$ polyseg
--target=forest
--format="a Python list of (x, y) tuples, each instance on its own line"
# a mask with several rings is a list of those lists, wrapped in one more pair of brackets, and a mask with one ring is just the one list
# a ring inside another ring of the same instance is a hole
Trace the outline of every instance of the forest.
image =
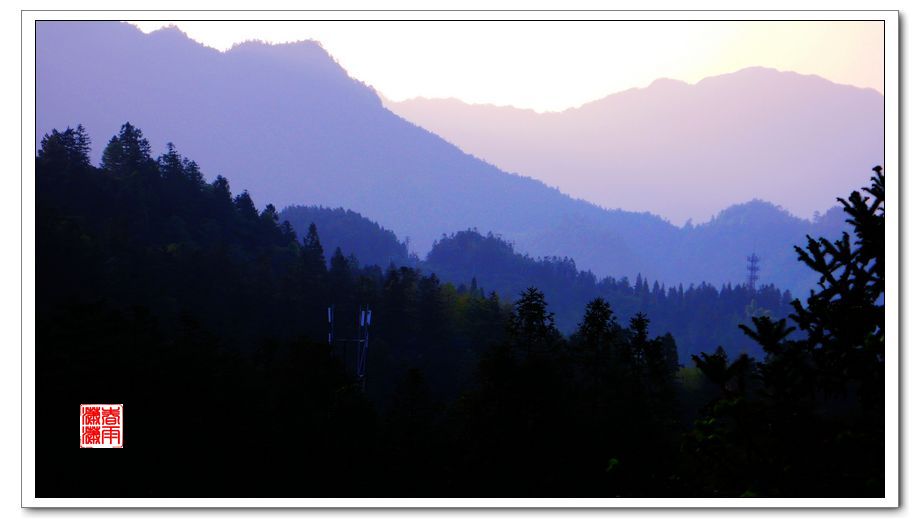
[[(208, 182), (195, 162), (182, 157), (172, 144), (156, 158), (141, 131), (127, 122), (106, 144), (98, 168), (90, 162), (90, 139), (81, 126), (46, 134), (36, 157), (36, 492), (39, 497), (113, 496), (144, 497), (763, 497), (883, 496), (884, 488), (884, 174), (879, 166), (867, 187), (840, 200), (853, 231), (835, 240), (809, 237), (791, 251), (820, 278), (807, 299), (791, 299), (774, 288), (745, 293), (744, 286), (709, 287), (689, 304), (687, 290), (606, 279), (594, 282), (571, 331), (559, 330), (553, 297), (559, 286), (494, 280), (481, 270), (450, 267), (476, 261), (464, 247), (504, 251), (502, 241), (470, 231), (439, 240), (424, 264), (380, 266), (323, 246), (323, 231), (308, 225), (303, 236), (269, 204), (259, 211), (246, 190), (235, 195), (223, 176)], [(78, 404), (90, 401), (123, 402), (127, 421), (124, 450), (77, 450), (72, 423)], [(359, 307), (372, 307), (374, 315), (366, 384), (355, 377), (353, 348), (346, 342), (329, 344), (329, 306), (337, 313), (336, 336), (354, 335)], [(683, 367), (675, 336), (735, 323), (739, 303), (747, 318), (718, 346), (687, 350)], [(566, 261), (531, 261), (555, 274), (576, 269)], [(657, 325), (656, 320), (683, 322), (674, 331)], [(736, 349), (747, 339), (759, 349), (756, 353)]]
[[(353, 211), (312, 206), (284, 207), (279, 216), (281, 221), (288, 221), (297, 233), (306, 235), (312, 226), (320, 232), (325, 246), (340, 249), (355, 262), (387, 267), (392, 264), (417, 268), (455, 286), (459, 294), (471, 292), (483, 297), (494, 291), (504, 302), (511, 303), (528, 287), (538, 284), (555, 316), (555, 324), (566, 336), (577, 330), (587, 304), (599, 296), (611, 303), (615, 317), (625, 321), (640, 311), (650, 317), (650, 332), (655, 335), (671, 333), (677, 345), (680, 364), (691, 365), (691, 354), (724, 346), (736, 356), (743, 352), (761, 359), (762, 352), (758, 344), (737, 330), (739, 325), (757, 314), (783, 318), (791, 312), (791, 294), (771, 284), (724, 283), (719, 287), (708, 283), (668, 286), (638, 274), (634, 279), (605, 277), (599, 280), (592, 272), (579, 270), (573, 259), (556, 257), (535, 258), (518, 253), (512, 243), (491, 232), (483, 234), (474, 228), (444, 236), (435, 242), (424, 260), (409, 252), (408, 247), (391, 231)], [(745, 261), (740, 261), (737, 276), (743, 276)]]

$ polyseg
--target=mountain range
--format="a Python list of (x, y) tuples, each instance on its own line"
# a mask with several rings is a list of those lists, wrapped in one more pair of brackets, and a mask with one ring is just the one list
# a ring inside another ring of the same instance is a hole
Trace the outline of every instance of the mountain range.
[[(112, 22), (39, 22), (36, 31), (37, 139), (54, 128), (82, 123), (98, 143), (127, 120), (140, 125), (157, 152), (170, 139), (210, 177), (220, 173), (233, 180), (235, 189), (249, 189), (260, 201), (278, 206), (307, 205), (352, 209), (392, 230), (401, 240), (408, 236), (410, 250), (423, 255), (442, 234), (474, 228), (499, 234), (523, 254), (572, 257), (581, 269), (603, 276), (643, 276), (669, 284), (699, 282), (738, 282), (744, 279), (745, 256), (755, 250), (762, 258), (761, 279), (800, 294), (815, 280), (796, 260), (791, 245), (804, 243), (805, 233), (834, 236), (845, 228), (838, 210), (805, 221), (772, 204), (757, 200), (729, 207), (704, 224), (679, 228), (656, 214), (605, 208), (567, 195), (534, 178), (505, 172), (387, 109), (373, 88), (351, 78), (318, 43), (310, 41), (278, 45), (248, 41), (223, 53), (199, 44), (173, 27), (145, 34), (132, 25)], [(875, 159), (865, 166), (855, 166), (852, 188), (862, 185)], [(785, 189), (787, 195), (808, 194), (811, 188), (801, 183)], [(678, 123), (676, 109), (652, 117)], [(661, 186), (645, 186), (645, 193), (663, 195), (670, 192)], [(846, 142), (828, 156), (843, 155), (856, 147)], [(741, 164), (735, 176), (747, 183), (751, 173)], [(625, 194), (630, 188), (641, 178), (635, 177), (618, 185)], [(736, 156), (734, 143), (726, 143), (724, 156)], [(671, 154), (663, 150), (649, 154), (662, 161)], [(685, 201), (697, 201), (697, 195), (684, 194)], [(719, 158), (709, 158), (699, 163), (716, 164)], [(687, 129), (688, 140), (699, 131)]]
[(821, 77), (756, 67), (707, 78), (693, 84), (662, 78), (646, 87), (628, 90), (565, 111), (541, 113), (509, 107), (467, 104), (455, 99), (414, 99), (402, 102), (384, 101), (386, 107), (446, 139), (465, 151), (510, 172), (530, 175), (575, 197), (586, 199), (605, 207), (654, 212), (679, 225), (690, 219), (699, 224), (728, 206), (754, 199), (768, 200), (805, 219), (834, 205), (834, 198), (864, 184), (866, 169), (882, 163), (884, 97), (874, 90), (833, 83)]

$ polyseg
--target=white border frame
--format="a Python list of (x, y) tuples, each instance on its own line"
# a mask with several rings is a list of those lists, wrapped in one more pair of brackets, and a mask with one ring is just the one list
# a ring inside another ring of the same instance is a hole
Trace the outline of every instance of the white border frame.
[[(649, 507), (690, 508), (733, 507), (835, 507), (840, 508), (899, 507), (900, 399), (899, 254), (900, 250), (899, 201), (900, 158), (899, 113), (899, 27), (897, 11), (617, 11), (601, 10), (579, 11), (453, 11), (449, 10), (427, 11), (203, 11), (61, 11), (21, 11), (22, 105), (22, 327), (22, 453), (21, 506), (26, 507), (243, 507), (401, 508), (410, 507), (514, 507), (539, 508), (580, 507)], [(233, 20), (304, 19), (332, 19), (375, 20), (409, 19), (420, 20), (432, 18), (553, 20), (560, 19), (673, 20), (877, 20), (885, 22), (884, 41), (884, 97), (886, 200), (886, 268), (885, 421), (885, 497), (878, 499), (796, 499), (752, 498), (704, 499), (616, 498), (602, 499), (558, 498), (525, 499), (517, 498), (440, 498), (434, 499), (400, 498), (240, 499), (236, 498), (202, 499), (35, 498), (35, 203), (35, 177), (33, 160), (35, 153), (35, 20), (175, 20), (214, 19)]]

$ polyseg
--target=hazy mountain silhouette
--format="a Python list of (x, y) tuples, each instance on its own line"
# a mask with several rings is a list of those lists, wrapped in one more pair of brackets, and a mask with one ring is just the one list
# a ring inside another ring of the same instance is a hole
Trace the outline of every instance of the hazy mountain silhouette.
[[(788, 292), (762, 283), (753, 295), (743, 284), (744, 277), (735, 270), (725, 272), (736, 279), (722, 283), (687, 285), (661, 283), (650, 278), (600, 277), (579, 269), (570, 258), (533, 258), (516, 252), (511, 243), (493, 235), (470, 230), (453, 233), (438, 240), (421, 261), (409, 253), (393, 232), (353, 211), (317, 207), (295, 206), (281, 211), (280, 220), (290, 222), (301, 235), (306, 235), (311, 223), (315, 223), (327, 256), (333, 254), (333, 248), (340, 248), (344, 255), (355, 255), (361, 265), (376, 266), (383, 270), (402, 265), (420, 268), (424, 274), (433, 273), (442, 281), (452, 283), (458, 293), (471, 291), (484, 299), (494, 292), (505, 302), (512, 303), (529, 287), (536, 285), (544, 292), (559, 329), (566, 335), (576, 332), (584, 317), (585, 305), (600, 296), (609, 302), (619, 320), (627, 321), (639, 311), (650, 316), (652, 334), (672, 332), (681, 361), (689, 364), (691, 354), (724, 346), (734, 351), (744, 350), (760, 358), (761, 352), (736, 326), (748, 318), (752, 296), (758, 308), (780, 318), (790, 312)], [(700, 239), (699, 246), (712, 249), (723, 243), (724, 233), (730, 233), (735, 224), (783, 231), (783, 216), (777, 215), (772, 223), (752, 218), (770, 218), (773, 207), (763, 202), (753, 202), (727, 210), (716, 222), (684, 233), (686, 237)], [(785, 227), (795, 229), (794, 221)]]
[[(573, 296), (564, 306), (554, 305), (560, 326), (566, 331), (573, 331), (587, 301), (605, 293), (594, 288), (607, 277), (616, 280), (624, 277), (586, 274), (586, 268), (568, 260), (534, 258), (516, 251), (512, 242), (466, 230), (443, 237), (417, 256), (410, 254), (398, 234), (356, 212), (312, 206), (292, 206), (280, 211), (280, 221), (289, 221), (301, 237), (306, 235), (310, 223), (316, 223), (328, 259), (337, 246), (346, 255), (355, 255), (362, 265), (374, 265), (385, 268), (391, 265), (420, 266), (455, 284), (466, 284), (475, 276), (487, 292), (494, 290), (507, 300), (514, 300), (523, 289), (535, 284), (544, 289), (551, 300), (559, 303), (559, 296)], [(672, 248), (656, 249), (657, 253), (670, 252), (672, 257), (657, 275), (642, 274), (651, 281), (659, 280), (663, 287), (707, 283), (717, 285), (746, 283), (744, 261), (751, 252), (758, 252), (764, 271), (760, 284), (775, 283), (794, 292), (805, 293), (813, 284), (814, 277), (793, 272), (801, 265), (788, 247), (789, 241), (802, 245), (806, 235), (830, 237), (838, 235), (844, 224), (843, 208), (836, 207), (810, 221), (799, 219), (764, 201), (752, 201), (730, 207), (707, 223), (679, 229)], [(738, 245), (739, 233), (747, 233), (752, 241), (750, 246)], [(635, 275), (625, 277), (631, 282)]]
[[(743, 278), (744, 254), (755, 248), (764, 257), (762, 279), (801, 292), (795, 285), (814, 282), (800, 266), (779, 266), (793, 258), (791, 244), (803, 242), (805, 232), (815, 233), (814, 226), (761, 203), (756, 214), (714, 219), (716, 224), (727, 226), (714, 238), (719, 246), (702, 246), (709, 240), (693, 229), (679, 229), (655, 215), (604, 209), (569, 197), (533, 179), (505, 173), (387, 110), (371, 88), (353, 79), (315, 42), (274, 45), (247, 42), (224, 53), (199, 45), (174, 28), (146, 35), (129, 24), (102, 22), (38, 22), (37, 31), (37, 135), (82, 122), (98, 147), (126, 120), (140, 125), (157, 152), (170, 139), (210, 177), (220, 173), (231, 179), (235, 189), (249, 189), (261, 204), (271, 202), (278, 206), (314, 204), (355, 210), (411, 241), (410, 250), (423, 254), (440, 235), (473, 227), (500, 234), (524, 254), (566, 256), (600, 276), (634, 276), (638, 273), (670, 283), (706, 280), (715, 283)], [(625, 194), (641, 182), (633, 178), (617, 186)], [(663, 151), (653, 155), (659, 161), (671, 155)], [(862, 184), (866, 171), (854, 166)], [(739, 178), (748, 174), (739, 164)]]
[(344, 255), (354, 255), (361, 265), (375, 265), (385, 268), (392, 264), (398, 266), (413, 266), (418, 264), (418, 258), (410, 254), (406, 244), (400, 241), (394, 233), (356, 212), (339, 208), (334, 209), (320, 206), (291, 206), (282, 210), (279, 215), (280, 221), (288, 221), (301, 238), (307, 235), (310, 224), (315, 224), (320, 235), (320, 240), (326, 251), (325, 257), (328, 261), (332, 256), (335, 248), (340, 248)]
[(644, 88), (627, 90), (567, 111), (550, 113), (486, 105), (468, 105), (456, 99), (385, 101), (387, 108), (436, 133), (462, 149), (505, 170), (527, 174), (576, 197), (584, 198), (603, 206), (655, 212), (680, 225), (689, 218), (699, 223), (727, 206), (757, 198), (778, 204), (798, 216), (807, 218), (834, 205), (834, 199), (863, 184), (865, 172), (883, 157), (883, 97), (877, 91), (832, 83), (822, 78), (764, 68), (749, 68), (734, 73), (706, 78), (693, 85), (663, 78)]

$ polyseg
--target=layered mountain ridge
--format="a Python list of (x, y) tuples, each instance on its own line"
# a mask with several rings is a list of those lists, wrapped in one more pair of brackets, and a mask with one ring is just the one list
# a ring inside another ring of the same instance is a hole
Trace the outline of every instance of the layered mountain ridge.
[(744, 256), (754, 249), (763, 257), (762, 279), (799, 293), (814, 280), (795, 260), (791, 245), (803, 242), (805, 233), (836, 235), (844, 225), (800, 220), (775, 207), (717, 236), (719, 247), (708, 246), (700, 228), (678, 228), (656, 215), (604, 208), (568, 196), (535, 179), (502, 171), (387, 110), (373, 89), (353, 79), (315, 42), (275, 45), (252, 42), (221, 52), (202, 46), (173, 28), (146, 34), (128, 24), (105, 22), (39, 22), (37, 28), (37, 138), (53, 129), (82, 123), (95, 139), (129, 121), (141, 126), (157, 152), (168, 139), (198, 163), (209, 178), (221, 173), (234, 182), (234, 189), (249, 189), (263, 204), (269, 202), (280, 208), (291, 205), (318, 205), (351, 209), (410, 239), (410, 250), (423, 255), (441, 235), (471, 228), (498, 233), (523, 254), (570, 257), (582, 268), (601, 276), (644, 276), (671, 284), (698, 282), (738, 282), (744, 275)]
[(834, 205), (834, 198), (864, 184), (866, 170), (883, 162), (883, 96), (874, 90), (836, 84), (820, 77), (753, 66), (733, 73), (707, 77), (694, 84), (662, 78), (643, 88), (633, 88), (565, 111), (540, 113), (509, 107), (467, 104), (457, 99), (412, 99), (404, 102), (384, 101), (389, 109), (437, 134), (468, 152), (505, 170), (533, 176), (573, 196), (585, 198), (604, 207), (651, 211), (680, 226), (688, 219), (702, 223), (730, 205), (756, 199), (768, 200), (805, 219)]

